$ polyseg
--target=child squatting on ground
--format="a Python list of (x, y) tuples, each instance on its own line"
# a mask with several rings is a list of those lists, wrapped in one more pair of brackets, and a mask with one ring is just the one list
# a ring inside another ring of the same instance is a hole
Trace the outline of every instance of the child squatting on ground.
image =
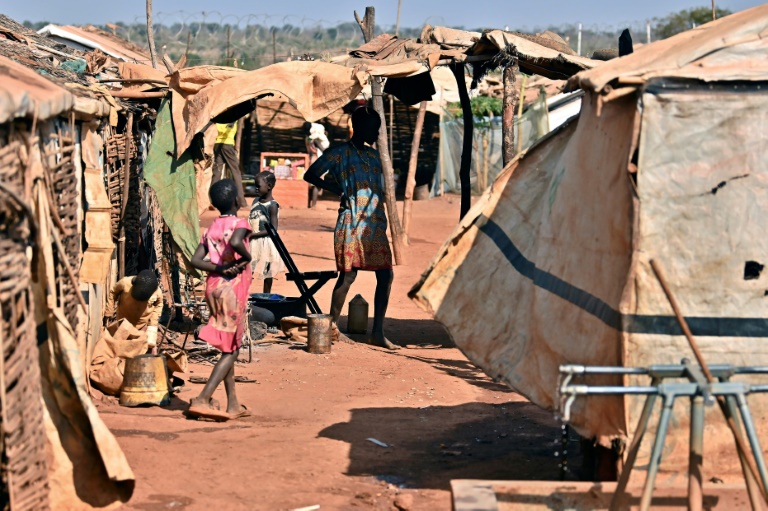
[(127, 319), (136, 329), (146, 332), (149, 346), (154, 349), (156, 345), (158, 323), (163, 307), (163, 298), (156, 275), (150, 270), (142, 270), (138, 275), (125, 277), (117, 282), (112, 290), (105, 317), (110, 318), (114, 316), (117, 321)]
[(253, 202), (250, 210), (249, 219), (251, 230), (250, 240), (251, 266), (253, 274), (264, 280), (263, 293), (270, 293), (274, 277), (285, 270), (285, 266), (274, 244), (267, 234), (266, 227), (267, 223), (271, 224), (277, 232), (278, 226), (279, 203), (273, 199), (272, 191), (277, 181), (273, 173), (265, 171), (258, 174), (255, 179), (258, 196)]
[[(235, 390), (234, 366), (243, 337), (249, 293), (252, 277), (250, 264), (251, 256), (245, 243), (251, 231), (248, 221), (237, 217), (237, 207), (238, 192), (235, 182), (230, 179), (224, 179), (212, 185), (209, 192), (212, 203), (221, 214), (212, 224), (203, 237), (191, 261), (192, 266), (207, 273), (205, 297), (210, 313), (209, 323), (202, 328), (199, 334), (200, 339), (221, 350), (222, 354), (200, 395), (190, 401), (189, 415), (217, 420), (228, 420), (246, 416), (251, 413), (238, 402)], [(221, 410), (218, 402), (212, 398), (213, 392), (223, 380), (228, 402), (226, 411)]]

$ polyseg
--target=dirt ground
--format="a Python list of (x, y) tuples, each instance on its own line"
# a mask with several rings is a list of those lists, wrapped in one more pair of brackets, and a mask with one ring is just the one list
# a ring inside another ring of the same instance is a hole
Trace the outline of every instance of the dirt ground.
[[(397, 266), (386, 328), (389, 339), (405, 348), (394, 353), (362, 344), (336, 343), (329, 355), (312, 355), (298, 348), (279, 344), (254, 349), (255, 362), (237, 364), (236, 373), (256, 379), (258, 383), (238, 383), (238, 396), (253, 411), (253, 416), (223, 424), (192, 420), (183, 416), (188, 400), (202, 388), (189, 382), (168, 408), (126, 409), (111, 403), (99, 403), (100, 413), (121, 444), (136, 475), (136, 490), (125, 510), (185, 509), (190, 510), (291, 510), (319, 504), (321, 510), (394, 509), (451, 510), (450, 483), (451, 479), (557, 479), (560, 475), (556, 451), (561, 450), (561, 429), (554, 417), (478, 371), (454, 346), (443, 328), (407, 298), (407, 293), (458, 220), (459, 198), (449, 197), (414, 203), (414, 222), (406, 266)], [(335, 203), (320, 201), (317, 211), (281, 209), (280, 233), (301, 271), (334, 269), (332, 233), (336, 215)], [(361, 272), (348, 298), (358, 293), (373, 304), (374, 275)], [(296, 296), (294, 283), (277, 280), (272, 292)], [(319, 305), (327, 312), (332, 286), (331, 282), (318, 293)], [(212, 366), (193, 364), (189, 375), (208, 375)], [(222, 386), (215, 396), (225, 402)], [(261, 282), (256, 280), (253, 291), (260, 291)], [(204, 214), (204, 224), (213, 216)]]

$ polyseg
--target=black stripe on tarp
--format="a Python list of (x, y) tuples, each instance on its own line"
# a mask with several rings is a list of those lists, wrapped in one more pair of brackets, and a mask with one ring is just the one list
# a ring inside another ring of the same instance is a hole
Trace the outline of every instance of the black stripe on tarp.
[[(551, 293), (578, 307), (614, 329), (637, 334), (683, 335), (682, 331), (675, 316), (622, 314), (602, 300), (586, 291), (575, 286), (552, 274), (536, 267), (535, 263), (524, 256), (498, 224), (486, 217), (479, 217), (479, 223), (486, 222), (478, 228), (491, 239), (518, 273), (532, 281), (534, 285)], [(685, 317), (693, 335), (719, 337), (768, 337), (768, 318), (698, 317)]]

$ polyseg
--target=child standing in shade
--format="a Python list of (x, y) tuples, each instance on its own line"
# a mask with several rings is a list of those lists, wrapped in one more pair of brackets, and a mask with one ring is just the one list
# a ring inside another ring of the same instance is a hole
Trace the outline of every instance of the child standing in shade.
[[(205, 297), (210, 313), (209, 323), (198, 334), (200, 339), (221, 350), (222, 354), (200, 395), (190, 401), (189, 415), (222, 421), (242, 417), (249, 414), (248, 410), (239, 403), (235, 391), (234, 366), (242, 341), (245, 325), (250, 286), (252, 278), (250, 265), (251, 257), (245, 242), (251, 231), (248, 221), (237, 217), (238, 190), (234, 181), (230, 179), (223, 179), (212, 185), (209, 192), (212, 203), (221, 214), (208, 229), (191, 260), (192, 266), (207, 273)], [(212, 397), (214, 391), (223, 380), (228, 402), (226, 411), (220, 409), (218, 403)]]
[(277, 182), (273, 173), (266, 171), (257, 174), (255, 180), (259, 196), (254, 200), (250, 210), (249, 219), (252, 232), (250, 239), (251, 267), (254, 275), (264, 280), (263, 293), (270, 293), (274, 276), (286, 270), (285, 266), (274, 244), (266, 231), (266, 224), (271, 224), (277, 232), (278, 226), (278, 218), (279, 204), (273, 198), (272, 191)]

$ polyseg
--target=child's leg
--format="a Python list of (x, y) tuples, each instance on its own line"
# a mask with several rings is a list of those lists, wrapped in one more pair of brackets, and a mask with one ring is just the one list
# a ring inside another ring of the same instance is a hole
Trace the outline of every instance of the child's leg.
[(235, 384), (235, 380), (234, 363), (224, 379), (224, 383), (228, 401), (227, 412), (231, 414), (236, 414), (241, 412), (241, 408), (236, 395)]
[(218, 385), (232, 372), (232, 384), (234, 388), (234, 373), (233, 369), (238, 353), (235, 352), (231, 353), (222, 353), (221, 357), (215, 366), (206, 384), (200, 394), (189, 402), (193, 406), (198, 406), (211, 407), (211, 398)]
[(267, 294), (271, 293), (272, 284), (273, 282), (273, 278), (269, 277), (271, 278), (265, 278), (264, 280), (263, 293)]

